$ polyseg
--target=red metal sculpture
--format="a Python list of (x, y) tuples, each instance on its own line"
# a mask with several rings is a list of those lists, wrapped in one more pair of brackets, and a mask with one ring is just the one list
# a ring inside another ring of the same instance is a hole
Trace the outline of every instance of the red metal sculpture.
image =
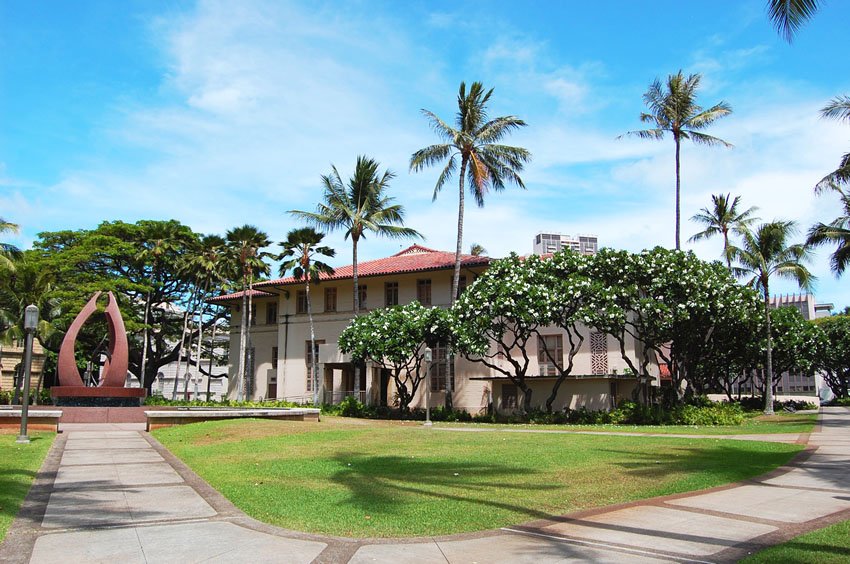
[(51, 394), (55, 397), (80, 397), (119, 398), (144, 397), (146, 390), (125, 388), (129, 358), (128, 340), (124, 323), (114, 295), (108, 291), (108, 301), (104, 312), (107, 323), (109, 342), (107, 356), (97, 388), (86, 388), (76, 364), (75, 353), (76, 340), (82, 327), (97, 310), (97, 301), (103, 292), (97, 291), (82, 309), (68, 329), (61, 345), (58, 360), (57, 371), (60, 386), (51, 389)]

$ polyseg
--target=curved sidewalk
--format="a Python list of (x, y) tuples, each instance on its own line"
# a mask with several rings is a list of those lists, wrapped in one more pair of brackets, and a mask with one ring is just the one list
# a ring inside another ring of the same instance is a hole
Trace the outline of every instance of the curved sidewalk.
[(260, 523), (243, 514), (146, 433), (131, 426), (109, 425), (71, 426), (59, 435), (0, 551), (0, 562), (68, 563), (85, 562), (157, 563), (162, 562), (415, 562), (420, 563), (469, 562), (733, 562), (754, 551), (833, 522), (850, 519), (850, 408), (823, 408), (818, 428), (809, 436), (809, 448), (791, 464), (758, 479), (701, 492), (650, 499), (482, 533), (425, 539), (346, 539), (296, 533)]

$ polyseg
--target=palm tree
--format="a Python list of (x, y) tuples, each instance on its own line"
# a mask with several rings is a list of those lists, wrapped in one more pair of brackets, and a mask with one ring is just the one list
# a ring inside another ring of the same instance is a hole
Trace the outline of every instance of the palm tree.
[(319, 246), (325, 235), (309, 227), (291, 230), (287, 235), (287, 239), (279, 244), (284, 248), (278, 258), (284, 261), (280, 266), (280, 276), (291, 270), (296, 279), (305, 281), (307, 308), (310, 329), (311, 351), (310, 376), (313, 386), (314, 405), (319, 405), (318, 379), (315, 336), (310, 293), (310, 282), (318, 283), (321, 274), (333, 275), (334, 269), (325, 263), (315, 259), (316, 256), (335, 257), (335, 250), (326, 246)]
[(740, 235), (742, 231), (749, 228), (759, 218), (752, 216), (758, 208), (752, 207), (740, 213), (738, 207), (740, 200), (740, 196), (736, 196), (730, 203), (730, 194), (712, 195), (713, 208), (702, 208), (699, 213), (692, 216), (691, 220), (702, 224), (706, 229), (690, 237), (689, 242), (694, 242), (710, 238), (719, 234), (723, 236), (723, 254), (726, 260), (727, 266), (731, 270), (731, 260), (728, 254), (729, 246), (729, 232)]
[(740, 265), (732, 271), (739, 277), (752, 276), (748, 283), (763, 295), (764, 303), (764, 311), (766, 327), (766, 358), (765, 403), (764, 414), (769, 415), (773, 414), (773, 377), (770, 302), (770, 292), (769, 285), (771, 277), (794, 279), (802, 289), (809, 289), (814, 277), (802, 263), (809, 257), (808, 249), (801, 244), (788, 245), (787, 240), (797, 231), (794, 221), (775, 221), (759, 225), (755, 232), (746, 229), (741, 232), (743, 242), (741, 247), (731, 246), (727, 254)]
[(838, 193), (842, 204), (842, 214), (828, 224), (818, 223), (809, 230), (806, 245), (815, 247), (825, 244), (834, 243), (838, 246), (830, 257), (831, 269), (837, 276), (841, 276), (850, 261), (850, 194), (837, 185), (832, 185), (831, 189)]
[(328, 231), (345, 230), (345, 238), (351, 238), (353, 257), (353, 306), (354, 316), (358, 315), (360, 309), (358, 277), (358, 243), (367, 231), (380, 236), (395, 238), (423, 237), (416, 230), (403, 226), (404, 220), (403, 206), (393, 203), (394, 199), (385, 194), (389, 187), (389, 182), (395, 175), (388, 170), (380, 175), (378, 162), (365, 156), (357, 156), (354, 173), (348, 181), (344, 183), (336, 167), (332, 165), (332, 173), (321, 176), (324, 191), (323, 200), (314, 212), (291, 210), (290, 214)]
[(434, 201), (446, 182), (452, 178), (460, 159), (457, 241), (451, 299), (453, 303), (457, 296), (461, 262), (465, 190), (464, 185), (468, 179), (470, 192), (479, 207), (484, 206), (484, 195), (489, 188), (498, 191), (504, 190), (506, 180), (524, 189), (524, 184), (519, 174), (531, 157), (530, 152), (523, 148), (498, 144), (508, 133), (527, 125), (524, 121), (514, 116), (499, 117), (488, 120), (487, 105), (493, 92), (492, 88), (486, 91), (480, 82), (474, 82), (467, 93), (465, 82), (461, 82), (457, 99), (458, 111), (455, 117), (455, 127), (450, 126), (430, 111), (423, 109), (423, 113), (436, 133), (445, 142), (426, 147), (415, 152), (410, 159), (410, 170), (416, 172), (430, 166), (446, 162), (445, 166), (439, 176), (433, 194)]
[[(11, 244), (0, 242), (0, 266), (9, 270), (14, 270), (15, 266), (13, 261), (21, 257), (21, 250)], [(19, 225), (7, 221), (0, 217), (0, 233), (19, 233)]]
[(247, 224), (227, 231), (225, 238), (231, 262), (238, 272), (242, 282), (242, 313), (240, 321), (240, 337), (239, 364), (237, 370), (237, 401), (243, 401), (243, 387), (247, 362), (246, 354), (250, 341), (250, 327), (251, 321), (253, 285), (255, 275), (263, 275), (269, 273), (269, 267), (264, 260), (272, 255), (260, 250), (272, 244), (267, 235), (255, 227)]
[(477, 243), (473, 243), (470, 247), (470, 254), (474, 256), (481, 256), (486, 255), (487, 251), (483, 246)]
[[(815, 186), (815, 193), (822, 193), (835, 187), (846, 184), (850, 184), (850, 153), (847, 153), (842, 156), (837, 169), (826, 176)], [(831, 100), (821, 111), (822, 117), (850, 122), (850, 96), (839, 96)]]
[(812, 18), (819, 8), (820, 0), (768, 0), (767, 7), (769, 16), (776, 29), (789, 43), (793, 40), (796, 33), (802, 26), (805, 23)]
[(641, 122), (654, 124), (654, 128), (627, 132), (625, 136), (634, 136), (644, 139), (663, 139), (666, 132), (671, 134), (675, 144), (675, 161), (676, 183), (675, 212), (676, 217), (675, 236), (676, 250), (680, 250), (680, 148), (682, 140), (691, 140), (696, 144), (733, 146), (726, 141), (703, 133), (699, 131), (732, 112), (731, 108), (726, 102), (721, 102), (706, 110), (696, 103), (696, 94), (701, 81), (701, 74), (692, 74), (685, 77), (681, 69), (676, 75), (669, 75), (665, 86), (656, 78), (642, 97), (650, 113), (641, 113)]

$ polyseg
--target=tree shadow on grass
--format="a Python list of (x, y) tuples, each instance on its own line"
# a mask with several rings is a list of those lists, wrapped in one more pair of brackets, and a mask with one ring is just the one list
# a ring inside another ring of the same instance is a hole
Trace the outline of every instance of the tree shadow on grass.
[(402, 506), (416, 503), (416, 497), (420, 496), (427, 500), (439, 500), (458, 503), (461, 508), (469, 504), (522, 514), (531, 518), (551, 518), (549, 513), (509, 501), (527, 492), (557, 490), (561, 485), (533, 485), (516, 483), (519, 472), (526, 475), (538, 473), (533, 469), (501, 464), (423, 460), (419, 458), (398, 456), (371, 456), (354, 453), (339, 453), (333, 459), (341, 468), (329, 477), (333, 482), (345, 487), (350, 492), (350, 503), (368, 513), (380, 512), (390, 514)]

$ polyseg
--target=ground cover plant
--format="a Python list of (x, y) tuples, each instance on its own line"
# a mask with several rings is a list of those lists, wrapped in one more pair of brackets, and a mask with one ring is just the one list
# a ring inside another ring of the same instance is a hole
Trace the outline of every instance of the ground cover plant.
[(44, 432), (33, 432), (29, 434), (32, 442), (28, 445), (20, 445), (15, 442), (18, 430), (0, 430), (0, 542), (4, 539), (9, 527), (14, 519), (53, 441), (55, 434)]
[(604, 436), (571, 434), (434, 431), (412, 422), (374, 421), (327, 417), (322, 422), (222, 421), (159, 429), (153, 434), (219, 491), (253, 517), (283, 527), (310, 532), (359, 537), (419, 536), (448, 534), (495, 528), (586, 508), (715, 486), (759, 475), (787, 462), (801, 447), (797, 445), (711, 439)]
[(806, 563), (844, 563), (850, 561), (850, 521), (844, 521), (828, 527), (802, 535), (782, 544), (761, 551), (741, 561), (742, 564), (753, 564), (782, 562), (787, 564)]

